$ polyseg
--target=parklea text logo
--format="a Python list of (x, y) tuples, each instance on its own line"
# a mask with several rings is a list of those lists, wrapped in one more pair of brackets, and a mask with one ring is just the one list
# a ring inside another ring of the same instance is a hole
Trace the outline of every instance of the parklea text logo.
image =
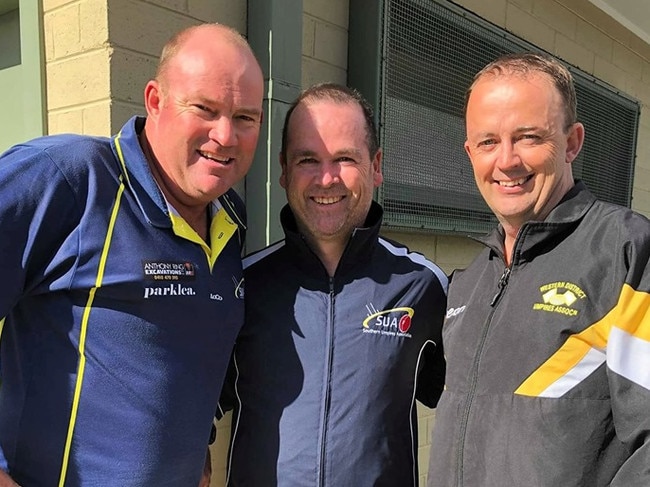
[(154, 287), (144, 287), (144, 299), (147, 299), (153, 296), (192, 296), (196, 294), (193, 288), (191, 287), (184, 286), (180, 284), (170, 284), (166, 286)]

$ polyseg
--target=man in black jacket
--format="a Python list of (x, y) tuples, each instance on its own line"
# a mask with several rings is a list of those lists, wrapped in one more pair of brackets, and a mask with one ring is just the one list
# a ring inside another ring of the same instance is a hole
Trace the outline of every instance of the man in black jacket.
[(280, 214), (286, 238), (245, 259), (246, 319), (233, 356), (235, 395), (228, 486), (417, 486), (417, 399), (434, 408), (443, 387), (444, 363), (440, 342), (447, 278), (439, 268), (419, 254), (379, 236), (383, 209), (372, 199), (374, 189), (382, 182), (381, 156), (371, 109), (358, 93), (342, 86), (327, 84), (312, 87), (301, 94), (287, 114), (283, 136), (280, 182), (287, 192), (288, 203)]
[(476, 76), (468, 94), (466, 113), (467, 140), (465, 144), (481, 194), (499, 220), (500, 226), (482, 241), (487, 247), (466, 270), (454, 273), (443, 334), (447, 361), (446, 388), (439, 403), (433, 437), (429, 486), (511, 486), (610, 486), (629, 487), (650, 485), (650, 277), (650, 224), (646, 218), (623, 207), (598, 201), (581, 182), (573, 180), (571, 165), (581, 150), (585, 128), (576, 120), (576, 99), (571, 73), (557, 61), (537, 54), (525, 53), (506, 56), (488, 65)]

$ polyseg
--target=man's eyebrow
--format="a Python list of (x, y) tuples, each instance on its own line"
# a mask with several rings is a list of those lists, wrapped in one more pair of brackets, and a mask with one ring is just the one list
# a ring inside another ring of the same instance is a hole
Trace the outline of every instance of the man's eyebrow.
[(243, 107), (237, 110), (236, 109), (236, 113), (253, 116), (260, 117), (262, 113), (262, 109), (250, 107)]
[(357, 148), (345, 148), (335, 152), (334, 155), (335, 156), (353, 155), (357, 157), (361, 157), (363, 155), (363, 151), (361, 149)]

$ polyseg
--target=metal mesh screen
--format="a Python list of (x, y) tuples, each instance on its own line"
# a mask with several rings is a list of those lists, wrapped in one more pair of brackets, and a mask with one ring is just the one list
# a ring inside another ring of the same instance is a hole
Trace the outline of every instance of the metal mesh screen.
[[(482, 199), (476, 187), (471, 166), (463, 148), (465, 134), (463, 114), (464, 94), (475, 73), (493, 59), (504, 53), (539, 49), (457, 7), (428, 0), (385, 0), (383, 12), (383, 37), (379, 108), (380, 136), (384, 154), (383, 168), (384, 182), (379, 191), (379, 199), (385, 210), (386, 226), (450, 233), (482, 233), (494, 227), (496, 220)], [(575, 78), (578, 101), (578, 116), (586, 128), (586, 142), (579, 159), (574, 162), (574, 176), (583, 180), (600, 199), (630, 206), (639, 105), (570, 65)]]

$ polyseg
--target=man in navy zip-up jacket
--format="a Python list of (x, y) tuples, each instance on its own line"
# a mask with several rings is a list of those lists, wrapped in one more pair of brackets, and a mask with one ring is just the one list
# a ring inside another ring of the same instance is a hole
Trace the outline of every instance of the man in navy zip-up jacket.
[(373, 189), (382, 182), (381, 157), (370, 107), (354, 90), (327, 83), (307, 89), (289, 109), (283, 133), (281, 185), (285, 188), (289, 204), (280, 213), (286, 239), (245, 258), (246, 318), (233, 355), (233, 420), (228, 479), (229, 486), (418, 486), (416, 398), (434, 408), (442, 389), (444, 370), (440, 337), (448, 282), (443, 272), (426, 258), (379, 236), (383, 209), (372, 200)]

